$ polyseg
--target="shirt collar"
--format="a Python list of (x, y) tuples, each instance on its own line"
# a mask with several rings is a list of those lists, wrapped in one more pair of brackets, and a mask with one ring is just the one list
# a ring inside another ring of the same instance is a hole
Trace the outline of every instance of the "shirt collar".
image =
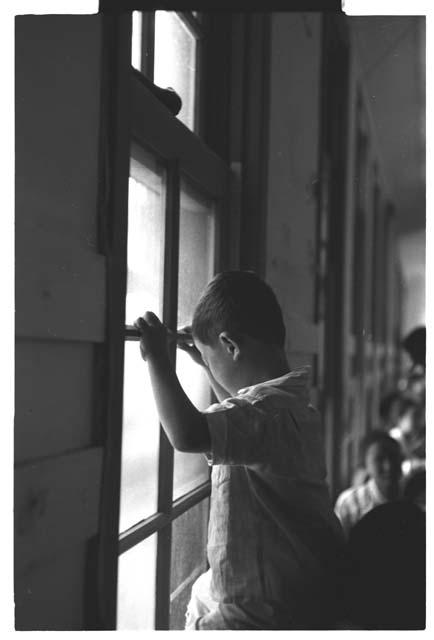
[(256, 393), (258, 391), (263, 388), (272, 387), (277, 387), (287, 391), (309, 392), (309, 388), (311, 372), (311, 367), (307, 365), (305, 366), (296, 368), (285, 374), (283, 376), (240, 389), (238, 392), (239, 395)]

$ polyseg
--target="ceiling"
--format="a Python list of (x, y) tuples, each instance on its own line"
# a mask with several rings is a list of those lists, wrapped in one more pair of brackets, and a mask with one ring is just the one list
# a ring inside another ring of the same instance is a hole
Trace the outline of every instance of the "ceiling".
[(422, 230), (425, 226), (425, 16), (364, 16), (347, 18), (353, 35), (357, 57), (374, 121), (384, 166), (384, 171), (396, 208), (398, 232), (402, 234)]

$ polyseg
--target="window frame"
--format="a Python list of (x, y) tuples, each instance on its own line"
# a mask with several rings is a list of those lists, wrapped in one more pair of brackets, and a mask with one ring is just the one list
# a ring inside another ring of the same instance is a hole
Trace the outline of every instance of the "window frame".
[[(128, 85), (127, 98), (119, 97), (123, 104), (123, 119), (128, 118), (128, 128), (123, 124), (120, 134), (122, 138), (123, 172), (129, 163), (131, 144), (135, 144), (156, 156), (166, 169), (165, 248), (164, 271), (163, 320), (171, 329), (176, 329), (177, 317), (179, 229), (181, 177), (186, 179), (190, 185), (216, 204), (215, 223), (215, 271), (223, 267), (223, 241), (227, 206), (229, 195), (229, 168), (199, 137), (174, 116), (170, 112), (141, 80), (138, 73), (131, 65), (131, 49), (130, 45), (128, 71), (124, 68), (124, 75), (128, 74), (128, 81), (123, 80), (125, 90)], [(116, 563), (118, 557), (153, 534), (157, 534), (155, 630), (169, 629), (171, 564), (171, 541), (172, 523), (181, 515), (210, 496), (211, 487), (209, 479), (173, 502), (173, 449), (160, 425), (160, 440), (158, 482), (158, 505), (156, 513), (147, 516), (118, 535)], [(128, 209), (128, 180), (123, 176), (122, 185), (118, 179), (118, 200), (122, 198), (123, 220), (117, 222), (123, 227), (122, 236), (126, 245)], [(121, 246), (119, 255), (125, 280), (118, 289), (116, 298), (125, 302), (126, 286), (126, 246)], [(122, 350), (125, 341), (138, 340), (133, 328), (124, 324), (121, 330)], [(122, 407), (123, 373), (123, 353), (118, 359), (122, 364), (122, 373), (117, 375), (117, 402)], [(122, 438), (122, 414), (117, 411), (117, 420), (112, 420), (112, 429), (117, 431), (117, 441)], [(172, 345), (171, 358), (176, 364), (176, 345)], [(121, 458), (119, 453), (116, 463), (120, 476)], [(120, 481), (115, 495), (120, 499)], [(131, 35), (131, 13), (128, 29)]]
[[(195, 95), (194, 107), (193, 111), (194, 115), (194, 128), (191, 130), (198, 135), (202, 135), (203, 131), (202, 104), (203, 106), (202, 91), (202, 79), (204, 47), (204, 42), (207, 32), (206, 21), (203, 20), (203, 16), (198, 12), (196, 17), (193, 11), (173, 11), (187, 29), (194, 37), (196, 41), (195, 60), (195, 66), (196, 70), (194, 87)], [(141, 58), (140, 69), (137, 69), (138, 73), (144, 75), (150, 82), (154, 83), (154, 59), (155, 37), (155, 16), (156, 10), (151, 11), (137, 11), (141, 16), (141, 23), (140, 44)]]

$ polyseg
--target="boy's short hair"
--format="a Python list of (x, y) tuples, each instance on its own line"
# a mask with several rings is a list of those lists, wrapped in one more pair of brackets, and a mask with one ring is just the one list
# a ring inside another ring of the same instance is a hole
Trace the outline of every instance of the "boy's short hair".
[(274, 293), (268, 284), (252, 271), (226, 271), (216, 275), (207, 286), (200, 298), (194, 313), (192, 325), (192, 332), (202, 343), (208, 345), (213, 344), (222, 331), (227, 331), (238, 337), (245, 334), (264, 343), (283, 347), (285, 340), (285, 329), (281, 309)]
[(393, 438), (387, 433), (381, 430), (373, 430), (366, 435), (362, 443), (362, 455), (365, 457), (370, 447), (374, 444), (381, 444), (389, 453), (392, 456), (397, 460), (401, 461), (403, 457), (401, 447), (398, 441)]

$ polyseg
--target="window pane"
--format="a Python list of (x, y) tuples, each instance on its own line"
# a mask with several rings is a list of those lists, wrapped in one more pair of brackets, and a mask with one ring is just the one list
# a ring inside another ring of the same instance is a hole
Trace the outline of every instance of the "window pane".
[(158, 454), (159, 450), (159, 420), (153, 397), (147, 364), (141, 358), (138, 342), (125, 342), (123, 428), (122, 447), (121, 484), (120, 517), (120, 531), (123, 531), (157, 511), (157, 504)]
[(164, 170), (154, 157), (134, 144), (130, 164), (128, 222), (127, 266), (128, 270), (127, 280), (126, 319), (127, 324), (131, 324), (148, 309), (161, 316), (162, 303), (164, 255), (165, 209), (165, 181)]
[[(178, 301), (178, 327), (191, 323), (192, 315), (199, 296), (213, 274), (214, 266), (214, 203), (193, 191), (184, 181), (181, 186), (180, 213), (179, 278)], [(178, 349), (177, 354), (177, 374), (186, 393), (198, 409), (203, 410), (209, 406), (211, 400), (210, 389), (206, 375), (200, 367), (191, 361), (188, 355)], [(208, 479), (208, 466), (202, 454), (182, 453), (175, 450), (174, 467), (174, 500)]]
[(154, 622), (155, 608), (155, 583), (156, 561), (156, 543), (157, 535), (154, 534), (118, 557), (118, 565), (117, 627), (118, 630), (150, 630), (155, 628)]
[(131, 63), (133, 67), (139, 71), (141, 70), (142, 44), (141, 45), (142, 35), (142, 13), (138, 11), (132, 11), (132, 32)]
[[(157, 508), (157, 494), (159, 431), (159, 422), (151, 388), (147, 366), (140, 356), (139, 343), (128, 341), (125, 345), (123, 418), (120, 520), (120, 531), (124, 530), (155, 512)], [(127, 258), (128, 268), (126, 307), (126, 321), (130, 324), (147, 310), (152, 310), (161, 316), (163, 291), (164, 199), (164, 185), (163, 174), (153, 157), (134, 146), (131, 161), (129, 191), (129, 217)]]
[(179, 260), (179, 288), (178, 311), (178, 326), (191, 322), (193, 312), (200, 295), (214, 273), (215, 249), (215, 209), (213, 201), (207, 198), (192, 188), (186, 181), (182, 179), (181, 186), (180, 209), (180, 237)]
[[(206, 498), (174, 521), (172, 532), (172, 553), (170, 595), (170, 630), (179, 630), (184, 629), (186, 607), (190, 598), (192, 584), (197, 577), (207, 570), (206, 548), (209, 506), (209, 500)], [(181, 548), (183, 553), (178, 553)]]
[(182, 108), (178, 116), (181, 121), (193, 131), (195, 124), (194, 114), (195, 110), (196, 56), (196, 38), (175, 12), (156, 11), (155, 16), (154, 83), (163, 88), (171, 87), (178, 93), (182, 100)]

